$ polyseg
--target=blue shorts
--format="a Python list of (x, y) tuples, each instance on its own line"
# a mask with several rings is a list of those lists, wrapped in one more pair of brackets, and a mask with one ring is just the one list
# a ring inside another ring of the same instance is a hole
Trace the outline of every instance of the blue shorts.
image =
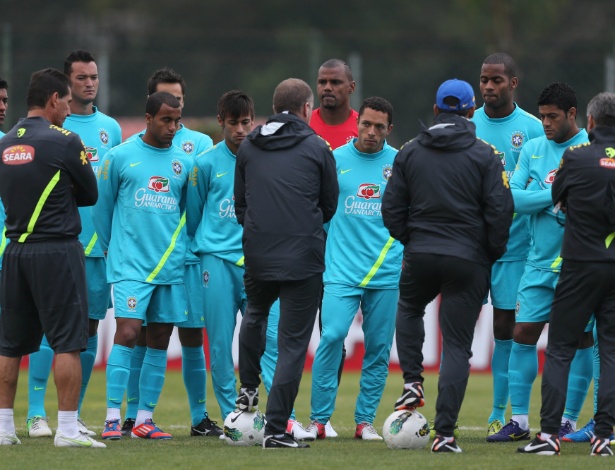
[(93, 320), (104, 320), (108, 309), (112, 306), (111, 301), (111, 285), (107, 283), (106, 272), (106, 260), (102, 257), (85, 257), (86, 278), (88, 294), (88, 308), (89, 318)]
[(161, 285), (132, 281), (121, 281), (113, 285), (115, 317), (139, 319), (148, 323), (169, 323), (174, 324), (185, 320), (187, 313), (186, 292), (184, 284)]
[(511, 261), (497, 262), (492, 265), (490, 294), (493, 307), (504, 310), (514, 310), (516, 307), (517, 294), (526, 263), (524, 259), (517, 261)]
[(203, 310), (202, 278), (199, 262), (192, 264), (186, 264), (185, 268), (184, 281), (187, 297), (187, 313), (182, 322), (178, 322), (175, 326), (182, 328), (205, 328), (205, 318)]

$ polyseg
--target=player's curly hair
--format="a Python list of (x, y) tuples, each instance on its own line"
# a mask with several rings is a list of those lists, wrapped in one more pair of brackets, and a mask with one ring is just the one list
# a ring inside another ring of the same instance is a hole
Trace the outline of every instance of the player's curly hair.
[(553, 105), (567, 113), (572, 108), (577, 108), (577, 98), (574, 89), (569, 84), (561, 82), (555, 82), (548, 85), (541, 93), (538, 100), (538, 106)]

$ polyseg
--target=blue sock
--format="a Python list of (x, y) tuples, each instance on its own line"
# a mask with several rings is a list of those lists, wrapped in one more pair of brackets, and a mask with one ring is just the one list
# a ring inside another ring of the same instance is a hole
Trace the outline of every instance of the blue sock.
[(600, 378), (600, 359), (598, 345), (598, 341), (597, 336), (596, 329), (594, 326), (594, 334), (593, 357), (592, 361), (593, 363), (593, 369), (594, 391), (594, 404), (593, 402), (594, 416), (597, 412), (598, 402), (598, 394)]
[(568, 420), (577, 421), (584, 403), (591, 382), (593, 370), (592, 360), (593, 352), (593, 347), (577, 350), (571, 365), (568, 384), (565, 409), (563, 414), (563, 418)]
[(130, 360), (133, 349), (128, 347), (114, 344), (108, 357), (106, 371), (107, 408), (121, 408), (123, 397), (126, 391), (130, 370)]
[(153, 412), (156, 406), (165, 381), (165, 375), (167, 363), (167, 351), (150, 348), (148, 346), (144, 359), (139, 384), (140, 395), (139, 402), (139, 410), (144, 410)]
[(509, 364), (509, 383), (511, 406), (513, 415), (528, 415), (531, 392), (533, 383), (538, 373), (538, 366), (537, 349), (536, 345), (526, 345), (517, 343), (513, 341)]
[(139, 388), (139, 384), (144, 358), (146, 353), (147, 347), (138, 345), (134, 347), (131, 358), (130, 367), (130, 372), (127, 389), (127, 397), (126, 418), (130, 418), (135, 419), (137, 415), (140, 393)]
[(185, 387), (187, 392), (192, 424), (194, 426), (198, 425), (205, 416), (207, 416), (206, 409), (206, 372), (205, 359), (203, 347), (182, 347), (182, 373)]
[(509, 389), (508, 370), (513, 340), (501, 340), (495, 339), (495, 344), (493, 352), (491, 364), (493, 379), (493, 405), (491, 414), (488, 421), (490, 423), (496, 420), (505, 423), (505, 413), (509, 397)]
[(95, 362), (98, 344), (98, 336), (97, 334), (88, 338), (87, 346), (85, 351), (81, 352), (80, 356), (82, 369), (82, 380), (78, 408), (78, 414), (80, 414), (83, 401)]
[(46, 416), (44, 404), (48, 380), (51, 370), (54, 357), (54, 353), (47, 341), (46, 337), (43, 337), (39, 351), (30, 355), (29, 360), (28, 385), (28, 419), (37, 416)]

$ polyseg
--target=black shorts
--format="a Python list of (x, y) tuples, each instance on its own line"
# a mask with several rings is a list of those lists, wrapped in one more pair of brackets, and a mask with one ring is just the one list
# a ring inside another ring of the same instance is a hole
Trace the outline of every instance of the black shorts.
[(28, 243), (12, 242), (7, 245), (2, 264), (2, 277), (0, 283), (0, 297), (2, 301), (2, 312), (0, 316), (0, 355), (8, 357), (18, 357), (38, 351), (44, 333), (54, 353), (62, 353), (85, 350), (88, 338), (88, 317), (87, 290), (85, 276), (85, 259), (82, 244), (76, 239)]

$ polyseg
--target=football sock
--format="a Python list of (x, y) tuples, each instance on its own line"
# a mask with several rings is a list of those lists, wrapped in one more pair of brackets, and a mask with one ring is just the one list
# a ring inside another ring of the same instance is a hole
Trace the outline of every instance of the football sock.
[(107, 408), (106, 421), (116, 420), (120, 420), (121, 419), (120, 408)]
[(510, 356), (513, 340), (502, 340), (494, 339), (495, 343), (492, 358), (491, 364), (493, 380), (493, 405), (491, 414), (488, 420), (489, 423), (498, 420), (503, 423), (505, 422), (505, 413), (509, 396), (509, 390), (508, 369)]
[(182, 347), (182, 374), (185, 387), (187, 392), (192, 424), (194, 426), (198, 425), (202, 419), (206, 416), (206, 372), (205, 359), (203, 347)]
[(566, 403), (562, 421), (571, 421), (577, 422), (586, 397), (592, 377), (593, 371), (593, 347), (583, 349), (577, 350), (570, 367), (566, 399)]
[(96, 357), (98, 342), (98, 336), (97, 334), (88, 338), (86, 350), (80, 353), (82, 372), (82, 380), (78, 408), (79, 415), (80, 414), (83, 401), (92, 372)]
[(520, 428), (524, 430), (528, 430), (529, 426), (528, 415), (526, 414), (514, 415), (513, 413), (512, 420), (513, 420), (517, 422)]
[(165, 375), (167, 363), (167, 350), (152, 349), (148, 347), (144, 358), (139, 385), (140, 394), (139, 405), (138, 409), (153, 412), (156, 406), (165, 381)]
[(148, 419), (152, 419), (153, 415), (154, 414), (150, 411), (144, 410), (138, 410), (136, 417), (134, 427), (138, 426), (142, 424)]
[(552, 434), (548, 434), (548, 433), (541, 432), (540, 434), (540, 438), (545, 441), (551, 438), (552, 436)]
[(130, 364), (132, 348), (116, 344), (114, 344), (108, 357), (106, 371), (107, 408), (121, 408), (123, 397), (126, 391), (130, 370)]
[(77, 424), (77, 419), (78, 411), (76, 410), (74, 411), (58, 411), (58, 426), (57, 431), (61, 432), (65, 436), (69, 438), (75, 439), (79, 437), (80, 433)]
[(139, 382), (144, 359), (147, 347), (138, 345), (134, 347), (131, 357), (130, 368), (130, 372), (127, 389), (127, 397), (126, 418), (130, 418), (134, 419), (136, 418), (139, 402)]
[(15, 434), (14, 415), (14, 410), (11, 408), (4, 408), (0, 410), (0, 430), (10, 434)]
[[(517, 343), (513, 341), (509, 365), (509, 379), (510, 397), (513, 415), (528, 415), (530, 398), (532, 386), (538, 372), (538, 362), (536, 345), (526, 345)], [(523, 429), (528, 429), (526, 425)]]
[(39, 351), (30, 355), (29, 358), (28, 384), (28, 419), (37, 416), (45, 417), (46, 415), (44, 404), (48, 380), (51, 370), (54, 357), (54, 353), (49, 344), (45, 336), (43, 336)]
[(597, 413), (598, 399), (598, 394), (600, 378), (600, 360), (596, 330), (594, 326), (594, 334), (593, 357), (593, 369), (594, 391), (593, 397), (594, 401), (593, 405), (594, 415)]

